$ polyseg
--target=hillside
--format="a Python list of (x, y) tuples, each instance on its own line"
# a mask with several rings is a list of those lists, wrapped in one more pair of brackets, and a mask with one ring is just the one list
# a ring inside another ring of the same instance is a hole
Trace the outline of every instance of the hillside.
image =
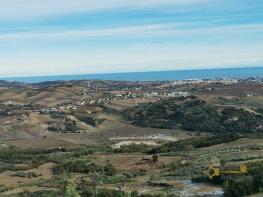
[(178, 128), (190, 131), (219, 132), (239, 132), (243, 133), (258, 132), (262, 131), (263, 113), (259, 110), (256, 112), (249, 108), (244, 109), (236, 106), (218, 105), (202, 100), (195, 96), (187, 96), (189, 97), (184, 97), (169, 99), (146, 105), (140, 105), (126, 110), (123, 114), (124, 119), (137, 126), (172, 129)]

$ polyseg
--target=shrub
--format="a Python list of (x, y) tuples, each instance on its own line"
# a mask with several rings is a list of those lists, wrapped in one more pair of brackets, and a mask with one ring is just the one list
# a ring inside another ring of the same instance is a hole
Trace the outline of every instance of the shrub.
[(116, 175), (116, 169), (113, 165), (109, 164), (108, 164), (104, 167), (104, 171), (107, 176), (112, 176)]

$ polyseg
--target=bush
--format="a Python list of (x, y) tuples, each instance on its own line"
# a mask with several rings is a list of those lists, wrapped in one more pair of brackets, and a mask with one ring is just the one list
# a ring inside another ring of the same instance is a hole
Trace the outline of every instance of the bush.
[(114, 153), (129, 153), (142, 152), (146, 152), (148, 151), (150, 147), (144, 144), (138, 144), (132, 143), (134, 144), (126, 145), (122, 145), (120, 148), (114, 149)]
[(76, 121), (68, 119), (66, 119), (65, 124), (65, 128), (66, 132), (71, 132), (75, 133), (75, 132), (79, 131), (79, 129), (76, 123)]
[(112, 176), (116, 174), (116, 168), (110, 164), (103, 166), (96, 165), (95, 163), (87, 163), (86, 161), (80, 160), (74, 160), (76, 161), (71, 161), (60, 164), (57, 164), (57, 165), (53, 167), (53, 172), (56, 174), (60, 174), (72, 172), (77, 173), (92, 173), (96, 172), (99, 173), (104, 174), (107, 176)]
[(162, 153), (167, 152), (180, 151), (187, 150), (195, 148), (198, 148), (207, 147), (219, 144), (224, 143), (235, 141), (241, 138), (241, 136), (234, 134), (221, 134), (223, 135), (218, 134), (218, 135), (210, 137), (198, 138), (184, 140), (176, 142), (172, 142), (162, 145), (158, 147), (154, 147), (150, 152), (152, 154)]
[(10, 197), (52, 197), (63, 196), (62, 193), (63, 192), (55, 191), (39, 191), (30, 193), (30, 192), (27, 191), (19, 194), (10, 195)]
[(12, 175), (13, 176), (25, 178), (33, 178), (41, 176), (42, 175), (35, 172), (27, 172), (29, 173), (25, 172), (17, 172)]
[(116, 175), (116, 169), (113, 165), (109, 164), (107, 164), (104, 168), (104, 173), (108, 176), (112, 176)]
[(79, 185), (78, 190), (82, 191), (80, 193), (80, 195), (83, 197), (124, 197), (126, 196), (124, 192), (122, 191), (113, 190), (107, 189), (102, 189), (89, 186), (86, 185), (82, 183), (82, 184)]
[(240, 178), (232, 180), (226, 181), (223, 185), (224, 191), (224, 195), (227, 197), (234, 197), (232, 196), (238, 197), (242, 197), (253, 194), (254, 193), (252, 183), (253, 185), (253, 178), (251, 177), (243, 177), (245, 178)]
[(248, 169), (249, 167), (249, 176), (240, 177), (236, 179), (226, 181), (223, 185), (226, 197), (233, 197), (231, 196), (241, 197), (249, 195), (263, 191), (263, 163), (259, 162), (260, 163), (255, 163), (249, 164)]

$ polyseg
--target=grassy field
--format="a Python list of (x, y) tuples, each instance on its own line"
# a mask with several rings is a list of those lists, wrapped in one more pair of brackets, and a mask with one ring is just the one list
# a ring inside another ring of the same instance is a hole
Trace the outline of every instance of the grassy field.
[[(229, 165), (238, 165), (241, 163), (251, 163), (263, 161), (263, 138), (244, 138), (237, 141), (200, 148), (196, 148), (188, 150), (163, 153), (159, 155), (157, 161), (154, 161), (153, 156), (147, 152), (147, 147), (139, 152), (127, 153), (114, 153), (114, 151), (109, 145), (97, 144), (92, 147), (82, 146), (67, 146), (67, 148), (61, 148), (41, 150), (41, 145), (35, 147), (35, 150), (23, 148), (24, 150), (4, 147), (0, 149), (0, 155), (1, 159), (0, 168), (2, 172), (0, 175), (1, 195), (6, 196), (18, 195), (25, 192), (34, 193), (40, 195), (37, 191), (54, 191), (54, 196), (69, 192), (66, 190), (70, 187), (81, 196), (85, 196), (81, 192), (88, 190), (91, 192), (95, 189), (99, 190), (103, 188), (112, 191), (121, 191), (125, 193), (135, 191), (139, 191), (139, 195), (145, 194), (154, 196), (158, 195), (185, 196), (197, 195), (205, 192), (208, 194), (219, 193), (223, 191), (219, 187), (202, 183), (194, 184), (190, 182), (191, 178), (203, 175), (203, 171), (208, 167), (210, 161), (219, 160), (224, 160)], [(13, 157), (8, 157), (11, 153)]]

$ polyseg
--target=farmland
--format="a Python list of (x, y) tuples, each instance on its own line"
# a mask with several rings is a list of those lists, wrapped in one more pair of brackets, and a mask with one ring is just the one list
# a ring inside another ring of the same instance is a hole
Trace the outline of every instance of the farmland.
[[(174, 82), (134, 82), (88, 81), (74, 81), (48, 82), (36, 84), (25, 84), (6, 82), (1, 82), (0, 95), (0, 188), (1, 196), (13, 197), (28, 196), (130, 196), (135, 197), (190, 196), (231, 196), (235, 192), (232, 186), (243, 184), (247, 191), (237, 191), (243, 196), (261, 192), (263, 187), (255, 172), (260, 171), (263, 164), (263, 113), (262, 108), (263, 88), (262, 83), (248, 80), (232, 83), (207, 82), (187, 84), (178, 84)], [(203, 173), (211, 163), (220, 163), (225, 166), (232, 166), (237, 167), (241, 164), (247, 165), (252, 178), (242, 177), (237, 180), (210, 181)]]

